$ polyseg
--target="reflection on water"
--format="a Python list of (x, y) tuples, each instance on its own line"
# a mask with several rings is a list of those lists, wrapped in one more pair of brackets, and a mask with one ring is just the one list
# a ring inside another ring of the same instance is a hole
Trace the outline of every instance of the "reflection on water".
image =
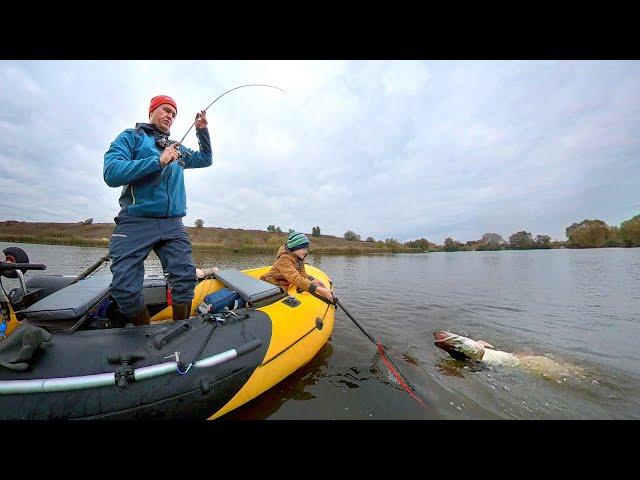
[[(442, 418), (579, 419), (640, 419), (640, 287), (640, 249), (612, 249), (442, 253), (369, 256), (309, 255), (308, 262), (324, 270), (334, 282), (336, 296), (368, 332), (388, 346), (389, 355), (428, 405), (425, 410), (399, 386), (380, 361), (374, 346), (340, 309), (337, 313), (334, 331), (328, 343), (311, 362), (262, 395), (224, 418), (240, 419), (421, 419)], [(504, 368), (470, 365), (454, 360), (433, 345), (433, 331), (446, 330), (489, 342), (502, 351), (540, 355), (581, 367), (582, 374), (551, 380), (518, 368)], [(106, 253), (106, 249), (21, 244), (34, 263), (47, 263), (48, 271), (29, 274), (78, 274)], [(272, 254), (233, 254), (218, 252), (195, 252), (194, 259), (198, 266), (247, 269), (272, 264)], [(160, 263), (154, 253), (146, 261), (146, 273), (161, 273)]]

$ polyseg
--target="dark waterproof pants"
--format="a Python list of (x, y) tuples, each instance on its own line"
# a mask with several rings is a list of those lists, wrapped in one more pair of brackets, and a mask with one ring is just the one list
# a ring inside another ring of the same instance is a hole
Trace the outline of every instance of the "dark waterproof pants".
[(192, 257), (191, 243), (183, 225), (181, 217), (157, 218), (136, 217), (121, 214), (115, 219), (116, 226), (110, 240), (109, 251), (112, 260), (111, 271), (113, 276), (110, 288), (112, 296), (117, 303), (121, 312), (128, 316), (137, 315), (144, 307), (143, 293), (144, 261), (153, 248), (159, 258), (164, 272), (169, 274), (169, 281), (172, 287), (172, 302), (177, 303), (192, 302), (197, 277)]

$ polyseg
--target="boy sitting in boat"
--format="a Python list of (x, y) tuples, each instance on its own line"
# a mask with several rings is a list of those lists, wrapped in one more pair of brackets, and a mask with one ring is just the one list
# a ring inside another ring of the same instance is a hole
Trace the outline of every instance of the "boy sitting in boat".
[(329, 301), (333, 301), (333, 296), (331, 290), (325, 286), (322, 281), (313, 277), (306, 272), (304, 264), (305, 257), (307, 256), (309, 247), (309, 239), (305, 234), (297, 232), (292, 232), (285, 243), (279, 249), (274, 263), (268, 272), (260, 277), (263, 280), (281, 287), (286, 291), (292, 284), (300, 289), (326, 297)]

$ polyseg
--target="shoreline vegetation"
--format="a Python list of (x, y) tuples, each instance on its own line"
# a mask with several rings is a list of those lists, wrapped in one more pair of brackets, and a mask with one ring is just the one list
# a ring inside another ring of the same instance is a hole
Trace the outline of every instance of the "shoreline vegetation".
[[(497, 233), (486, 233), (478, 240), (461, 243), (447, 236), (443, 244), (436, 244), (422, 238), (403, 243), (393, 238), (377, 241), (369, 236), (364, 242), (356, 232), (348, 231), (341, 237), (320, 234), (320, 227), (312, 227), (310, 253), (337, 254), (376, 254), (417, 253), (447, 251), (492, 251), (520, 249), (640, 247), (640, 214), (616, 226), (610, 226), (600, 220), (585, 220), (565, 228), (568, 241), (552, 241), (548, 235), (533, 236), (530, 232), (522, 231), (512, 234), (507, 242)], [(115, 223), (94, 223), (92, 218), (77, 223), (31, 222), (9, 220), (0, 222), (0, 241), (9, 242), (75, 246), (108, 247), (109, 239), (115, 227)], [(205, 227), (199, 218), (193, 227), (186, 226), (194, 251), (225, 251), (275, 254), (280, 246), (286, 241), (288, 233), (270, 224), (266, 231), (211, 227)]]

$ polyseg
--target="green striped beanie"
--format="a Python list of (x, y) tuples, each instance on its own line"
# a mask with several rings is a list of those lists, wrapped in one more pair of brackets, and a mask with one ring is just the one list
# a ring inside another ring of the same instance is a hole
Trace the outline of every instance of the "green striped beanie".
[(288, 250), (292, 251), (303, 248), (309, 248), (309, 241), (308, 237), (304, 234), (299, 232), (290, 233), (286, 243), (286, 246)]

